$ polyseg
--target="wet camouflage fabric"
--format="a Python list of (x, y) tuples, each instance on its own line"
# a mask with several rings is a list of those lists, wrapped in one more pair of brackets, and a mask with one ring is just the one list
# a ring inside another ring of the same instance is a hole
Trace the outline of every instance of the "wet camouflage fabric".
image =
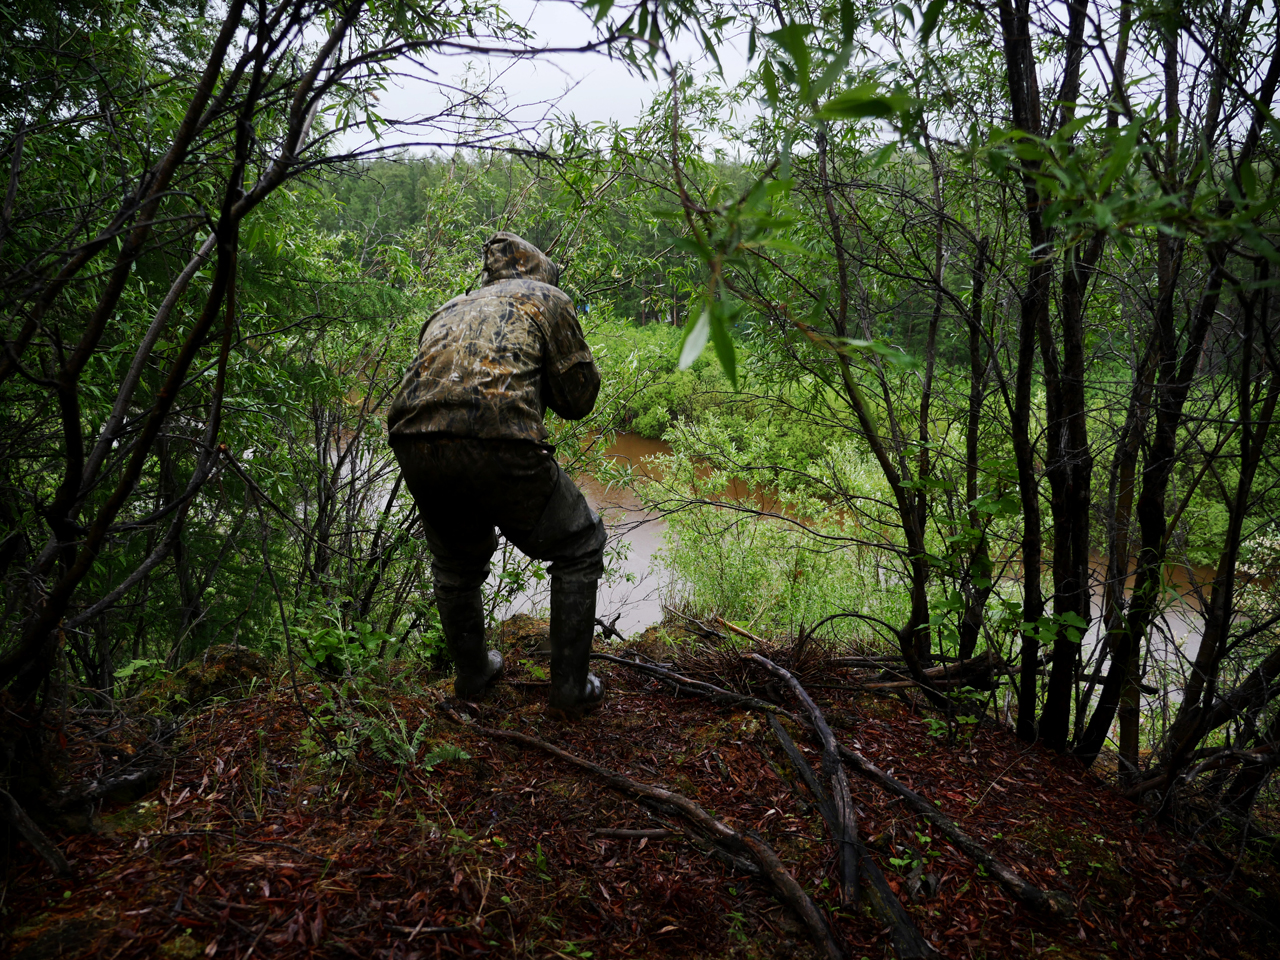
[(503, 280), (516, 279), (527, 279), (540, 281), (558, 288), (560, 268), (536, 247), (514, 234), (499, 232), (486, 242), (483, 250), (484, 264), (481, 279), (481, 287)]
[(580, 328), (571, 299), (554, 286), (560, 269), (534, 246), (509, 233), (498, 233), (486, 243), (481, 288), (444, 304), (423, 324), (418, 353), (403, 379), (387, 418), (392, 439), (438, 435), (486, 439), (546, 440), (543, 414), (547, 406), (566, 419), (579, 419), (591, 412), (601, 380)]

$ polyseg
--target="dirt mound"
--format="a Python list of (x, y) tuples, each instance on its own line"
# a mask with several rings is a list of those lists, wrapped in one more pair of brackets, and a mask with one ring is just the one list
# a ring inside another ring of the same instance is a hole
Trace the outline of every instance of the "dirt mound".
[(248, 695), (258, 683), (269, 679), (272, 673), (270, 661), (260, 653), (238, 645), (216, 645), (207, 649), (203, 655), (191, 661), (157, 684), (149, 691), (154, 697), (167, 703), (171, 709), (184, 710), (204, 705), (216, 698), (234, 698)]
[[(56, 945), (65, 956), (140, 958), (192, 945), (205, 956), (325, 957), (474, 956), (636, 958), (667, 956), (768, 960), (815, 955), (804, 928), (772, 895), (770, 886), (723, 852), (673, 808), (639, 802), (589, 771), (491, 732), (528, 733), (608, 770), (681, 794), (738, 831), (760, 836), (822, 910), (848, 957), (887, 957), (885, 927), (839, 897), (834, 848), (819, 810), (764, 711), (717, 705), (617, 664), (597, 663), (611, 691), (600, 713), (578, 724), (554, 723), (525, 666), (516, 661), (472, 722), (459, 722), (444, 694), (407, 678), (389, 686), (362, 685), (358, 701), (318, 684), (264, 689), (200, 715), (160, 788), (144, 804), (155, 815), (99, 835), (55, 836), (77, 875), (60, 881), (33, 855), (14, 864), (6, 907), (23, 925), (0, 938), (0, 955)], [(1038, 956), (1156, 958), (1191, 955), (1260, 958), (1274, 953), (1259, 913), (1275, 894), (1276, 877), (1250, 855), (1248, 881), (1226, 856), (1143, 821), (1143, 812), (1070, 760), (1016, 740), (1008, 729), (987, 720), (955, 731), (909, 704), (859, 691), (847, 672), (810, 687), (838, 738), (936, 805), (1031, 884), (1069, 896), (1078, 913), (1061, 919), (1031, 912), (937, 829), (866, 778), (850, 782), (860, 835), (912, 923), (945, 960)], [(809, 762), (819, 760), (802, 727), (785, 724)], [(540, 636), (542, 625), (527, 617), (511, 642)]]
[(498, 641), (502, 650), (529, 653), (550, 653), (550, 627), (548, 619), (536, 618), (527, 614), (519, 613), (500, 624), (498, 628)]

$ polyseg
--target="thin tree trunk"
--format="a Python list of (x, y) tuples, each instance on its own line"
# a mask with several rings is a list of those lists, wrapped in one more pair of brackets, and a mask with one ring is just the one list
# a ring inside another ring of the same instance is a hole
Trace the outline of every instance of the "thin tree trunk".
[[(1030, 431), (1032, 407), (1031, 387), (1034, 375), (1037, 333), (1047, 322), (1053, 274), (1049, 247), (1051, 238), (1043, 223), (1040, 199), (1034, 178), (1038, 160), (1023, 161), (1023, 190), (1031, 260), (1020, 301), (1019, 344), (1011, 427), (1023, 517), (1021, 552), (1024, 576), (1022, 640), (1017, 732), (1019, 737), (1030, 742), (1036, 739), (1038, 698), (1037, 672), (1040, 654), (1039, 632), (1044, 605), (1040, 584), (1042, 556), (1042, 537), (1038, 486), (1035, 470), (1034, 446)], [(1031, 135), (1039, 135), (1042, 125), (1038, 82), (1030, 35), (1028, 0), (999, 0), (998, 5), (1014, 126)]]
[(967, 519), (971, 528), (978, 532), (978, 540), (971, 552), (968, 571), (965, 609), (960, 621), (958, 658), (963, 661), (973, 656), (985, 617), (985, 609), (992, 590), (992, 568), (984, 521), (974, 505), (978, 497), (979, 445), (986, 363), (981, 356), (982, 332), (982, 316), (987, 260), (988, 239), (984, 237), (978, 241), (972, 276), (972, 294), (968, 322), (968, 345), (970, 376), (966, 423), (965, 450)]

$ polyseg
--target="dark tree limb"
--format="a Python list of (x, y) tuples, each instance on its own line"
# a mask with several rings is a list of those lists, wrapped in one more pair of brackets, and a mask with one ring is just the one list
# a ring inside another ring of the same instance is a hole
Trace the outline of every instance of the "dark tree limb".
[(786, 683), (810, 714), (811, 726), (822, 746), (822, 765), (830, 786), (828, 808), (831, 818), (828, 825), (840, 849), (840, 867), (843, 895), (848, 903), (850, 888), (857, 890), (860, 863), (865, 880), (870, 908), (877, 919), (890, 926), (895, 953), (901, 958), (925, 958), (935, 956), (935, 951), (924, 938), (857, 837), (856, 821), (851, 792), (841, 759), (839, 746), (820, 709), (792, 674), (761, 655), (753, 653), (746, 656)]
[(825, 822), (831, 827), (834, 817), (829, 796), (789, 734), (774, 714), (769, 717), (770, 727), (786, 753), (791, 760), (798, 774), (814, 798)]
[(5, 817), (17, 831), (40, 855), (59, 876), (65, 876), (71, 873), (70, 865), (59, 848), (49, 840), (16, 800), (6, 791), (0, 788), (0, 800), (3, 804)]
[(678, 692), (682, 688), (686, 688), (718, 704), (726, 706), (738, 706), (783, 715), (798, 723), (802, 722), (799, 718), (769, 702), (728, 690), (709, 683), (692, 679), (661, 667), (597, 652), (592, 652), (591, 658), (621, 665), (672, 683)]
[(841, 758), (858, 773), (904, 801), (912, 810), (944, 834), (952, 844), (989, 872), (1009, 892), (1025, 905), (1039, 912), (1055, 916), (1073, 916), (1076, 912), (1075, 904), (1063, 893), (1056, 891), (1046, 891), (1024, 880), (983, 846), (962, 830), (935, 805), (877, 767), (860, 754), (844, 745), (839, 745)]
[[(852, 765), (857, 773), (907, 802), (912, 809), (942, 832), (954, 846), (984, 868), (1023, 904), (1036, 911), (1055, 916), (1070, 916), (1075, 914), (1076, 908), (1069, 898), (1057, 891), (1046, 891), (1023, 880), (992, 853), (962, 830), (935, 805), (877, 767), (856, 751), (840, 743), (839, 750), (843, 761)], [(790, 719), (806, 730), (809, 725), (793, 714), (772, 704), (725, 690), (658, 667), (600, 654), (593, 655), (658, 677), (719, 703), (757, 709)]]
[[(923, 674), (937, 690), (949, 690), (970, 687), (981, 690), (990, 690), (995, 688), (1001, 676), (1010, 673), (1010, 667), (998, 656), (989, 650), (976, 657), (958, 662), (939, 665), (924, 670)], [(864, 684), (864, 689), (871, 690), (901, 689), (920, 685), (917, 680), (904, 678), (899, 680), (879, 680)], [(885, 673), (891, 676), (901, 676), (882, 663)]]
[(786, 683), (807, 709), (822, 746), (822, 768), (829, 785), (828, 826), (838, 847), (837, 858), (841, 883), (842, 903), (858, 904), (858, 862), (866, 854), (857, 837), (857, 823), (851, 793), (834, 735), (817, 705), (791, 673), (759, 654), (753, 653), (746, 656)]
[(82, 788), (69, 795), (58, 804), (59, 809), (88, 802), (109, 798), (124, 798), (135, 799), (142, 796), (160, 781), (164, 764), (158, 764), (146, 768), (86, 784)]
[[(470, 727), (488, 737), (508, 740), (534, 747), (598, 776), (619, 792), (657, 802), (675, 810), (706, 833), (717, 843), (750, 857), (773, 884), (780, 899), (794, 910), (804, 923), (816, 945), (832, 960), (844, 960), (845, 954), (836, 941), (824, 915), (763, 839), (749, 833), (740, 833), (714, 817), (694, 801), (660, 787), (642, 783), (573, 754), (531, 735), (469, 723)], [(457, 722), (463, 722), (457, 714), (445, 707), (446, 715)]]

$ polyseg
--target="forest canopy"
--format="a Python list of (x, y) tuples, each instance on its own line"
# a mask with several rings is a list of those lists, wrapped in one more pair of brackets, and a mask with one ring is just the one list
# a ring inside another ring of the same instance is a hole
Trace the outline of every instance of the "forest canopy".
[[(425, 545), (387, 445), (383, 418), (426, 315), (478, 281), (480, 243), (498, 229), (517, 232), (556, 258), (606, 379), (589, 420), (547, 419), (565, 467), (628, 486), (668, 518), (668, 603), (698, 623), (722, 619), (896, 660), (901, 676), (946, 723), (977, 709), (1086, 766), (1117, 757), (1119, 788), (1167, 816), (1206, 805), (1239, 823), (1269, 804), (1280, 733), (1280, 442), (1272, 432), (1280, 396), (1280, 179), (1280, 8), (1259, 2), (863, 4), (587, 0), (562, 6), (595, 30), (593, 41), (557, 55), (610, 56), (657, 80), (655, 99), (635, 120), (587, 124), (559, 114), (518, 122), (503, 91), (466, 73), (466, 61), (549, 56), (549, 44), (498, 3), (454, 2), (83, 0), (11, 4), (0, 17), (0, 575), (4, 581), (0, 787), (31, 814), (73, 803), (55, 763), (67, 709), (110, 709), (218, 645), (242, 645), (329, 680), (407, 659), (445, 670)], [(657, 473), (628, 473), (601, 452), (618, 430), (666, 439), (672, 451)], [(1005, 692), (976, 709), (936, 667), (985, 657), (998, 661)], [(511, 555), (487, 587), (493, 617), (544, 572)], [(417, 117), (382, 116), (379, 93), (412, 78), (432, 106)], [(747, 58), (748, 76), (733, 86), (714, 65), (730, 45)], [(784, 508), (722, 494), (732, 483), (774, 491)], [(695, 68), (670, 54), (677, 37), (706, 54)]]

